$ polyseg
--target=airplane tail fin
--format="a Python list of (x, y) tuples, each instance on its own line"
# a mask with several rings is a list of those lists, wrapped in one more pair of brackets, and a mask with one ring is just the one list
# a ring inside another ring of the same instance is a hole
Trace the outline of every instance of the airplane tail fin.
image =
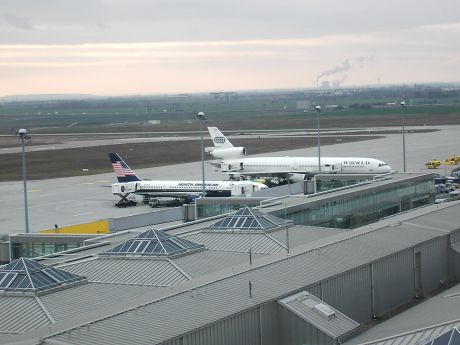
[(139, 181), (141, 180), (136, 175), (133, 170), (131, 170), (125, 161), (116, 153), (109, 153), (109, 157), (110, 157), (115, 174), (118, 180), (118, 182), (122, 183), (126, 182)]
[(211, 136), (211, 138), (215, 147), (226, 148), (230, 148), (234, 147), (231, 143), (220, 131), (217, 127), (208, 127), (208, 130)]

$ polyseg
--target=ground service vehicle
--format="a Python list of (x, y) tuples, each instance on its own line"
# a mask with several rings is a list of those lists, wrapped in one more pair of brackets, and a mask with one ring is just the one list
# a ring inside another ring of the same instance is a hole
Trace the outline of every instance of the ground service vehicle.
[(437, 160), (438, 159), (434, 159), (429, 161), (424, 165), (429, 169), (434, 169), (439, 167), (440, 165), (441, 167), (441, 161)]
[(446, 164), (451, 165), (456, 165), (460, 163), (460, 156), (456, 155), (454, 155), (450, 156), (447, 160), (446, 158)]
[(164, 207), (168, 206), (173, 207), (180, 206), (184, 203), (181, 199), (177, 198), (160, 198), (150, 197), (148, 202), (149, 206), (153, 208), (156, 207)]

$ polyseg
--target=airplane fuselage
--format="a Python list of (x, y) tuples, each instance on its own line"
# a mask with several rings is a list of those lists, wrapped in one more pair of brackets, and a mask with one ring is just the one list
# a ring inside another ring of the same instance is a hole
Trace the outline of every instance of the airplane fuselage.
[(317, 157), (255, 157), (253, 158), (245, 158), (220, 161), (221, 172), (230, 174), (251, 175), (251, 176), (267, 174), (271, 175), (282, 174), (292, 174), (307, 173), (311, 174), (326, 173), (357, 174), (379, 174), (391, 172), (391, 167), (384, 162), (373, 158), (353, 157), (321, 157), (321, 170), (319, 167)]
[[(112, 185), (112, 190), (113, 194), (123, 194), (132, 193), (141, 195), (158, 196), (183, 197), (193, 194), (201, 194), (203, 190), (201, 181), (180, 181), (143, 180), (124, 183), (117, 183)], [(206, 196), (210, 197), (217, 196), (226, 196), (243, 195), (267, 188), (264, 184), (247, 181), (205, 181), (205, 188)]]

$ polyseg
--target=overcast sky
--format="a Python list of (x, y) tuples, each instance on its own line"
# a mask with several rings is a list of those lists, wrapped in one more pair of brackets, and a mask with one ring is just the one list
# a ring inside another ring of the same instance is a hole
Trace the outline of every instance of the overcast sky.
[(460, 82), (460, 0), (283, 0), (234, 0), (230, 1), (204, 0), (0, 0), (0, 95), (43, 93), (89, 93), (103, 95), (126, 94), (154, 94), (188, 92), (286, 88), (308, 88), (326, 81), (340, 83), (344, 86), (405, 83), (442, 82)]

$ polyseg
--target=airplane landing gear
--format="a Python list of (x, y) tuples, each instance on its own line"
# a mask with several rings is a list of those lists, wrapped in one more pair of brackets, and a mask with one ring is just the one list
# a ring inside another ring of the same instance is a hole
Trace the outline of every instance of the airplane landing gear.
[(116, 207), (123, 208), (132, 206), (136, 206), (137, 204), (136, 202), (132, 200), (128, 200), (127, 198), (130, 193), (126, 193), (128, 194), (115, 194), (119, 196), (120, 196), (121, 199), (115, 204)]

